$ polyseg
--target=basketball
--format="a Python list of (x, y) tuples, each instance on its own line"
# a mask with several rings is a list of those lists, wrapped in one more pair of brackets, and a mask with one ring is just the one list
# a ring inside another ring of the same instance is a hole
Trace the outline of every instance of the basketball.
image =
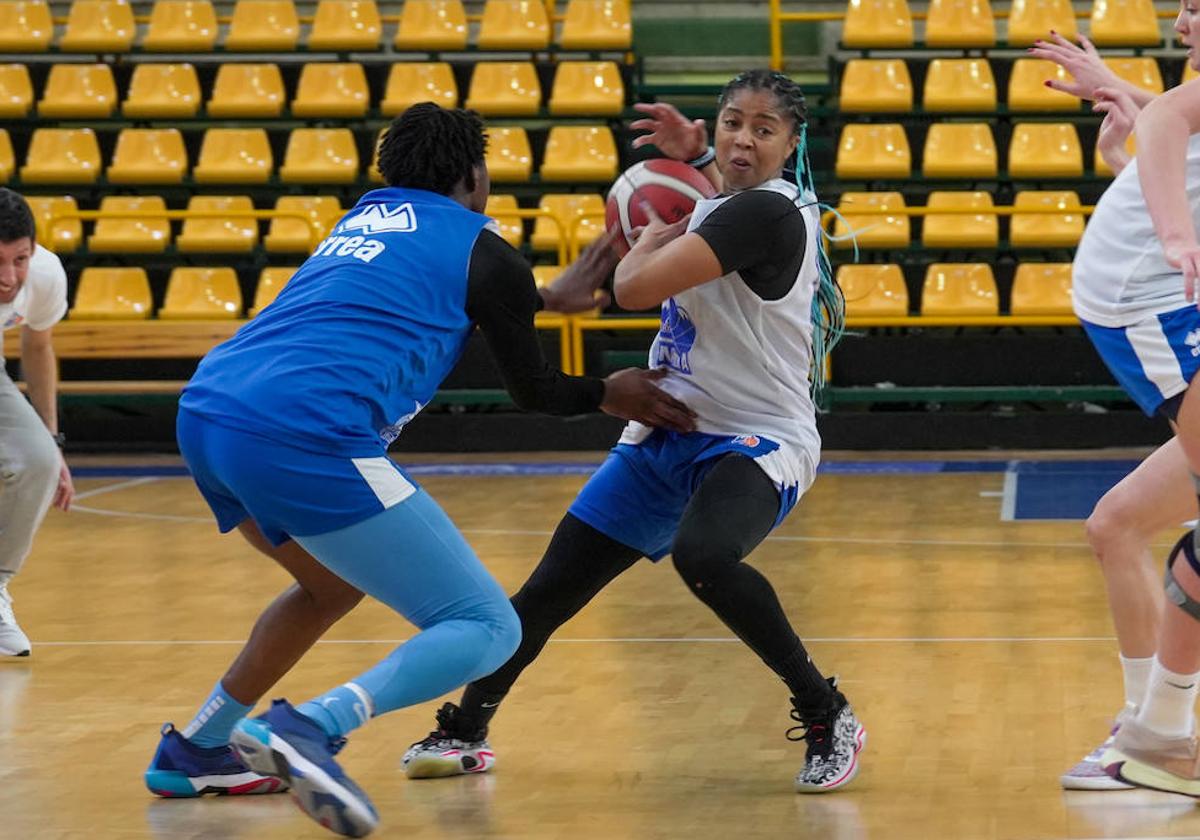
[(715, 197), (716, 189), (703, 174), (685, 163), (668, 159), (655, 159), (637, 163), (618, 176), (608, 194), (606, 206), (606, 226), (610, 230), (619, 225), (623, 233), (614, 244), (622, 257), (632, 245), (631, 230), (648, 224), (649, 220), (641, 205), (647, 202), (666, 223), (673, 223), (690, 213), (699, 199)]

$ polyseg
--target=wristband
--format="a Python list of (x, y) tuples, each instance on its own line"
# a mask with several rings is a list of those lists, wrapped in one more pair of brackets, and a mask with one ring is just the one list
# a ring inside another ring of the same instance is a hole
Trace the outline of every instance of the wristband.
[(699, 157), (686, 161), (687, 164), (697, 169), (702, 169), (714, 161), (716, 157), (714, 146), (709, 146)]

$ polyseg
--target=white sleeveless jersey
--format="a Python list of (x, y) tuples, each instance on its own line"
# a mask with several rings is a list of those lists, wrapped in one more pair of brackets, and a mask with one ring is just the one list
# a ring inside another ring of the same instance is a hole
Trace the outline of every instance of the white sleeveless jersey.
[[(697, 431), (714, 435), (759, 435), (780, 443), (780, 449), (755, 460), (781, 487), (799, 485), (802, 493), (812, 481), (819, 458), (820, 445), (809, 381), (812, 353), (812, 303), (819, 281), (817, 255), (820, 218), (816, 204), (800, 208), (805, 220), (806, 254), (795, 283), (784, 298), (765, 302), (734, 272), (682, 292), (662, 302), (662, 324), (649, 352), (649, 366), (670, 371), (658, 385), (697, 412)], [(698, 201), (688, 227), (693, 231), (730, 196)], [(645, 439), (652, 430), (637, 421), (628, 424), (619, 442), (635, 444)], [(777, 192), (798, 203), (798, 187), (778, 178), (756, 188)]]
[[(1074, 310), (1080, 318), (1103, 327), (1124, 327), (1152, 316), (1190, 306), (1184, 295), (1181, 273), (1167, 263), (1162, 246), (1155, 232), (1138, 179), (1138, 161), (1136, 157), (1115, 179), (1099, 200), (1076, 253), (1072, 280)], [(1194, 224), (1200, 224), (1200, 134), (1189, 137), (1186, 165), (1187, 192)]]

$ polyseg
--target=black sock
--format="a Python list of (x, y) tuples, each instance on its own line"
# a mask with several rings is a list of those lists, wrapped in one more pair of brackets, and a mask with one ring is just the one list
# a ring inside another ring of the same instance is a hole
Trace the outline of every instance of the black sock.
[(468, 684), (465, 689), (456, 718), (460, 733), (469, 735), (482, 733), (481, 737), (486, 735), (487, 729), (500, 704), (508, 692), (490, 693), (483, 691), (474, 684)]
[(833, 689), (829, 682), (824, 678), (812, 662), (803, 645), (799, 643), (793, 653), (781, 661), (770, 664), (790, 689), (799, 707), (807, 709), (823, 708), (828, 705), (833, 696)]

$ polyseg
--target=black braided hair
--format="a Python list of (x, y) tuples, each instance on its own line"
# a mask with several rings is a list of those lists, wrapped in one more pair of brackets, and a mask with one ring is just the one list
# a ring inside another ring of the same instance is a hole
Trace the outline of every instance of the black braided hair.
[(801, 128), (807, 122), (807, 107), (805, 98), (799, 85), (784, 74), (764, 69), (757, 69), (743, 72), (728, 82), (722, 90), (718, 100), (718, 110), (723, 109), (735, 93), (740, 90), (767, 91), (775, 95), (777, 110), (792, 117), (794, 134), (799, 135)]
[(464, 181), (468, 191), (475, 188), (473, 168), (483, 163), (486, 144), (483, 121), (475, 111), (462, 109), (444, 109), (432, 102), (414, 104), (393, 120), (379, 144), (378, 169), (388, 186), (421, 189), (445, 195), (450, 194), (458, 183)]
[(36, 228), (33, 213), (24, 198), (19, 194), (7, 188), (0, 188), (0, 242), (9, 243), (25, 238), (35, 239)]

